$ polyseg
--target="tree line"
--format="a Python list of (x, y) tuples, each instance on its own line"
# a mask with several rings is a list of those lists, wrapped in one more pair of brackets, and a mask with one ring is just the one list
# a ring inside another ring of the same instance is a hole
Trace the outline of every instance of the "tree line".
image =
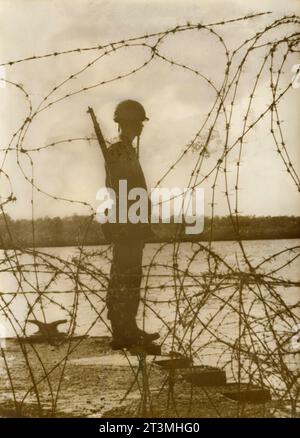
[[(91, 245), (97, 245), (106, 243), (101, 224), (94, 218), (82, 215), (76, 215), (65, 217), (48, 217), (38, 218), (33, 222), (27, 219), (13, 219), (7, 215), (0, 215), (0, 245), (2, 249), (8, 248), (29, 247), (35, 246), (37, 247)], [(217, 216), (212, 219), (207, 216), (204, 221), (204, 231), (197, 235), (187, 235), (182, 232), (178, 238), (178, 224), (172, 223), (168, 224), (160, 223), (151, 226), (154, 235), (151, 241), (156, 242), (174, 241), (178, 239), (183, 241), (234, 240), (239, 238), (244, 240), (265, 239), (277, 239), (300, 238), (300, 216), (239, 216), (238, 221), (238, 227), (234, 217), (224, 216)]]

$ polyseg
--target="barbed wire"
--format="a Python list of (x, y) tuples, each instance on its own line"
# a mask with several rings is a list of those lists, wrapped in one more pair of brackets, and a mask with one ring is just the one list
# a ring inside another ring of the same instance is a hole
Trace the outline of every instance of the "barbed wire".
[[(105, 44), (32, 56), (2, 63), (0, 65), (12, 69), (29, 62), (42, 62), (46, 59), (88, 53), (94, 56), (89, 62), (57, 84), (34, 107), (30, 94), (23, 85), (2, 79), (8, 87), (13, 87), (20, 91), (29, 106), (26, 116), (6, 146), (1, 145), (2, 158), (0, 176), (8, 182), (9, 193), (0, 200), (1, 215), (6, 236), (0, 235), (1, 254), (0, 272), (9, 275), (16, 288), (12, 291), (0, 290), (0, 314), (5, 317), (16, 337), (29, 377), (28, 388), (20, 394), (7, 357), (8, 353), (0, 347), (15, 407), (17, 414), (24, 413), (26, 400), (34, 392), (39, 416), (43, 415), (45, 392), (41, 391), (41, 385), (46, 383), (50, 399), (51, 415), (55, 416), (67, 365), (71, 355), (84, 341), (84, 336), (89, 335), (99, 324), (110, 331), (105, 314), (105, 298), (109, 277), (108, 268), (111, 262), (111, 248), (87, 249), (86, 238), (96, 214), (92, 205), (85, 200), (60, 197), (39, 186), (35, 179), (35, 169), (39, 165), (33, 162), (32, 154), (79, 142), (96, 141), (95, 137), (85, 135), (63, 139), (44, 145), (26, 148), (25, 143), (33, 123), (38, 124), (38, 115), (73, 97), (139, 74), (153, 63), (160, 62), (201, 80), (214, 94), (211, 106), (197, 132), (155, 184), (157, 188), (190, 152), (196, 156), (189, 174), (188, 188), (194, 189), (203, 184), (211, 182), (210, 217), (210, 238), (208, 242), (183, 242), (184, 227), (178, 223), (173, 243), (162, 243), (151, 249), (151, 258), (143, 267), (143, 283), (141, 295), (143, 325), (153, 315), (160, 327), (163, 348), (167, 351), (177, 351), (193, 360), (197, 364), (209, 364), (223, 368), (239, 386), (246, 382), (269, 388), (279, 407), (289, 404), (291, 415), (295, 416), (299, 394), (299, 368), (294, 367), (297, 353), (290, 348), (293, 329), (299, 322), (299, 300), (292, 303), (284, 297), (283, 288), (291, 288), (295, 294), (299, 293), (299, 279), (289, 278), (287, 268), (297, 263), (300, 245), (282, 249), (258, 262), (243, 242), (240, 231), (240, 184), (245, 145), (248, 135), (264, 120), (270, 120), (270, 134), (274, 142), (274, 152), (281, 160), (288, 177), (299, 192), (299, 176), (286, 143), (278, 105), (293, 86), (293, 78), (283, 84), (284, 67), (292, 53), (298, 53), (299, 33), (294, 30), (300, 23), (300, 18), (293, 14), (275, 20), (231, 51), (219, 31), (231, 23), (257, 19), (266, 12), (208, 24), (186, 23), (161, 31)], [(34, 198), (37, 193), (58, 202), (82, 205), (88, 209), (88, 216), (78, 232), (78, 244), (75, 258), (59, 256), (37, 247)], [(206, 32), (223, 50), (226, 60), (223, 78), (219, 86), (199, 70), (179, 62), (166, 52), (165, 40), (187, 32)], [(64, 341), (64, 356), (49, 367), (36, 344), (23, 342), (30, 319), (42, 317), (45, 323), (48, 318), (48, 306), (58, 314), (68, 317), (68, 336)], [(30, 248), (19, 248), (6, 211), (8, 205), (18, 201), (14, 189), (11, 174), (6, 168), (7, 156), (13, 156), (18, 170), (31, 188), (31, 216), (32, 244)], [(93, 67), (100, 67), (102, 60), (114, 53), (139, 47), (146, 53), (140, 64), (116, 76), (58, 95), (65, 85)], [(231, 262), (214, 243), (215, 207), (220, 196), (225, 198), (241, 260)], [(257, 67), (252, 82), (248, 84), (248, 101), (239, 132), (234, 134), (233, 121), (243, 74), (254, 55)], [(250, 116), (263, 76), (269, 74), (270, 100), (253, 121)], [(215, 130), (224, 132), (218, 156), (209, 169), (205, 170), (206, 154)], [(136, 383), (142, 400), (152, 397), (152, 389), (140, 384), (129, 355), (124, 351), (135, 379), (122, 399), (124, 402)], [(91, 319), (81, 339), (75, 340), (82, 307), (88, 308)], [(173, 408), (177, 414), (181, 408), (170, 383), (162, 386), (158, 392), (172, 394)], [(233, 188), (228, 176), (230, 159), (234, 152), (237, 156)], [(13, 308), (21, 297), (26, 307), (25, 319), (20, 320)], [(206, 390), (209, 401), (218, 416), (224, 415)], [(179, 413), (186, 416), (192, 408), (195, 395), (192, 389), (187, 411)], [(271, 31), (284, 30), (285, 37), (273, 38)], [(155, 415), (155, 406), (150, 401), (148, 414)], [(150, 383), (154, 367), (149, 365), (147, 378)], [(243, 415), (243, 406), (238, 402), (237, 415)], [(35, 368), (31, 353), (40, 366), (39, 373)], [(72, 301), (65, 303), (63, 296), (72, 296)], [(61, 290), (56, 286), (60, 283), (68, 286)], [(167, 405), (165, 415), (171, 414)], [(51, 379), (55, 373), (55, 386)]]

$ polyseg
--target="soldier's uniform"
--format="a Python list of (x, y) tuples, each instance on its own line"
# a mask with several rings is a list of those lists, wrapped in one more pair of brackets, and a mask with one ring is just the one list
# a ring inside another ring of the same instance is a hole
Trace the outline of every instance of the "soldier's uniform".
[[(147, 237), (150, 233), (150, 224), (133, 224), (129, 222), (125, 224), (112, 224), (108, 223), (104, 224), (103, 229), (106, 238), (113, 243), (113, 257), (111, 266), (110, 277), (106, 301), (108, 310), (108, 317), (111, 323), (114, 339), (125, 339), (129, 341), (136, 339), (138, 330), (135, 319), (137, 314), (140, 298), (140, 288), (142, 277), (142, 263), (143, 251)], [(133, 188), (142, 188), (147, 190), (146, 181), (134, 148), (131, 144), (120, 141), (108, 147), (107, 153), (106, 172), (107, 176), (106, 181), (106, 186), (113, 189), (116, 193), (117, 205), (117, 223), (118, 221), (118, 207), (119, 185), (119, 180), (126, 180), (128, 193)], [(127, 201), (129, 207), (134, 201)]]

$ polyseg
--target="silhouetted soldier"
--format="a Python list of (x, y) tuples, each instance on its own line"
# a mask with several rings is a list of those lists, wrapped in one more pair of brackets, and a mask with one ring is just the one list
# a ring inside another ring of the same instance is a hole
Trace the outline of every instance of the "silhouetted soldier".
[[(151, 352), (160, 348), (151, 342), (159, 337), (158, 333), (148, 334), (137, 327), (136, 319), (140, 298), (140, 288), (142, 276), (142, 263), (143, 251), (147, 237), (151, 234), (150, 225), (141, 223), (111, 224), (107, 223), (102, 227), (107, 239), (113, 242), (113, 257), (106, 301), (113, 334), (112, 349), (127, 348), (137, 345), (142, 346), (145, 350)], [(136, 152), (132, 144), (133, 140), (138, 136), (138, 141), (143, 128), (143, 122), (148, 119), (143, 107), (139, 102), (132, 100), (127, 100), (120, 103), (115, 110), (114, 121), (119, 124), (120, 140), (107, 149), (106, 173), (106, 186), (115, 190), (118, 208), (119, 180), (127, 180), (127, 193), (133, 188), (142, 188), (147, 190), (145, 178)], [(129, 200), (127, 210), (130, 206)], [(119, 213), (117, 208), (117, 219)]]

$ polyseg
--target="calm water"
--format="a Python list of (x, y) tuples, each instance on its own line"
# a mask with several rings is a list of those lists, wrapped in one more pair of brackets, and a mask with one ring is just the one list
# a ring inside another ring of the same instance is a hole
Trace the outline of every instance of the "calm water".
[[(98, 321), (93, 325), (97, 317), (95, 310), (101, 311), (105, 294), (106, 280), (97, 275), (95, 279), (85, 271), (79, 277), (81, 283), (79, 287), (80, 293), (74, 295), (75, 285), (74, 279), (69, 278), (75, 275), (76, 267), (73, 263), (79, 251), (74, 247), (63, 247), (61, 248), (40, 248), (41, 253), (59, 257), (60, 261), (50, 258), (46, 261), (62, 271), (54, 276), (54, 271), (49, 273), (49, 267), (44, 262), (44, 256), (35, 260), (38, 265), (36, 274), (32, 267), (33, 259), (32, 255), (22, 254), (16, 258), (11, 250), (8, 254), (13, 258), (8, 262), (2, 265), (0, 276), (1, 292), (14, 292), (19, 291), (16, 296), (8, 295), (2, 295), (2, 305), (6, 303), (0, 314), (0, 322), (5, 326), (8, 337), (16, 335), (12, 326), (5, 314), (10, 317), (14, 316), (18, 321), (19, 325), (14, 323), (15, 329), (19, 334), (24, 326), (25, 317), (28, 313), (29, 305), (35, 303), (38, 297), (37, 293), (26, 295), (27, 301), (20, 290), (19, 284), (24, 292), (39, 291), (43, 296), (42, 300), (44, 313), (48, 322), (64, 318), (71, 319), (66, 310), (72, 310), (75, 301), (78, 297), (76, 304), (76, 334), (82, 334), (88, 331), (90, 335), (98, 336), (109, 334), (104, 321)], [(173, 245), (164, 246), (162, 251), (157, 254), (154, 260), (155, 266), (151, 269), (148, 281), (149, 290), (148, 297), (152, 300), (172, 300), (176, 291), (173, 275)], [(300, 239), (278, 240), (249, 241), (244, 243), (245, 250), (252, 264), (256, 265), (271, 255), (288, 248), (300, 245)], [(246, 269), (240, 249), (235, 242), (214, 242), (213, 247), (214, 251), (224, 259), (226, 263), (235, 268)], [(200, 276), (208, 270), (207, 258), (201, 251), (189, 267), (190, 272), (197, 276), (198, 284), (190, 277), (185, 278), (183, 289), (191, 296), (199, 291)], [(155, 311), (172, 324), (174, 317), (174, 305), (164, 304), (153, 304), (154, 312), (146, 309), (146, 322), (148, 329), (162, 329), (164, 325), (160, 319), (155, 316)], [(300, 258), (272, 275), (277, 278), (299, 281)], [(189, 243), (182, 243), (180, 247), (178, 258), (179, 269), (185, 271), (189, 259), (198, 247)], [(90, 261), (92, 268), (88, 271), (102, 270), (107, 276), (111, 262), (99, 254), (89, 259), (83, 256), (83, 262)], [(300, 296), (298, 287), (277, 287), (276, 291), (280, 293), (285, 301), (291, 304), (296, 303)], [(298, 249), (294, 254), (285, 254), (264, 265), (265, 272), (272, 271), (297, 254)], [(149, 244), (145, 247), (143, 262), (145, 266), (149, 265), (160, 246), (159, 244)], [(216, 296), (210, 296), (201, 312), (203, 316), (217, 309), (221, 305)], [(16, 259), (21, 266), (22, 274), (14, 275), (5, 271), (5, 266), (16, 268)], [(43, 320), (43, 313), (40, 304), (36, 302), (34, 315), (38, 319)], [(87, 252), (100, 251), (105, 247), (86, 247)], [(229, 288), (220, 291), (220, 295), (227, 296), (233, 290)], [(30, 334), (36, 329), (28, 324), (26, 328), (26, 333)], [(221, 264), (218, 268), (218, 273), (227, 270)], [(257, 317), (262, 313), (257, 308)], [(141, 308), (140, 319), (144, 316)], [(147, 275), (147, 267), (143, 272)], [(105, 311), (102, 316), (106, 319)], [(142, 287), (146, 286), (143, 280)], [(213, 295), (219, 295), (215, 291)], [(93, 311), (91, 305), (95, 307)], [(63, 306), (59, 307), (56, 303)], [(224, 331), (226, 326), (224, 322)]]

